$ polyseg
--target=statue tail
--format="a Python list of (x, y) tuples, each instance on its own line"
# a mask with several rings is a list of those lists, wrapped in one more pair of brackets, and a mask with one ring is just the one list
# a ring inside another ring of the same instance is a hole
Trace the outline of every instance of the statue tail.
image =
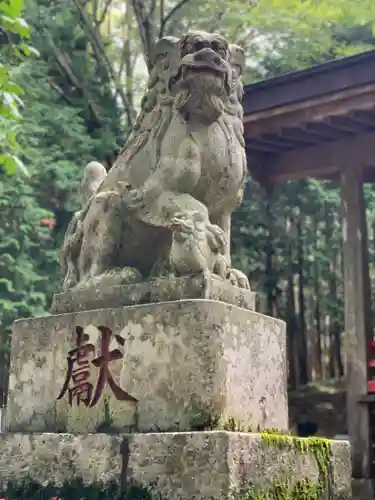
[(100, 162), (92, 161), (85, 166), (83, 178), (81, 184), (81, 188), (82, 208), (84, 208), (87, 203), (91, 198), (97, 192), (107, 175), (107, 172), (105, 168)]
[(97, 192), (107, 175), (107, 172), (105, 168), (100, 162), (92, 161), (86, 165), (81, 185), (81, 210), (75, 213), (67, 229), (60, 255), (60, 261), (62, 272), (64, 275), (68, 272), (68, 268), (72, 266), (77, 268), (76, 258), (79, 254), (78, 248), (81, 243), (82, 230), (82, 226), (81, 222), (85, 216), (89, 208), (91, 199)]

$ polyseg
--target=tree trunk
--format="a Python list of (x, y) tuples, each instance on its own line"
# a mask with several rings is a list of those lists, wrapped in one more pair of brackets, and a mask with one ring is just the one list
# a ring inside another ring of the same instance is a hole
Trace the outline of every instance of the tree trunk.
[[(288, 384), (290, 389), (296, 389), (299, 384), (299, 367), (298, 344), (298, 327), (296, 317), (295, 291), (293, 265), (293, 250), (291, 245), (288, 245), (286, 260), (286, 264), (288, 269), (286, 293), (285, 319), (287, 326), (287, 342), (288, 364)], [(286, 233), (290, 233), (291, 222), (288, 218), (286, 222)], [(290, 235), (289, 236), (289, 241), (291, 240)]]
[(298, 343), (298, 327), (296, 317), (293, 272), (291, 264), (288, 276), (288, 283), (286, 291), (286, 313), (287, 335), (288, 368), (288, 387), (293, 390), (297, 388), (299, 384), (299, 376), (298, 378), (299, 368)]
[(0, 333), (0, 408), (6, 407), (8, 389), (9, 373), (10, 351), (10, 332), (6, 330), (2, 330)]
[(308, 363), (308, 355), (306, 329), (305, 312), (304, 287), (304, 256), (303, 237), (301, 215), (298, 216), (297, 223), (297, 261), (298, 283), (298, 318), (299, 356), (299, 379), (301, 384), (306, 384), (309, 382)]
[[(322, 357), (322, 345), (321, 338), (322, 334), (321, 323), (321, 314), (320, 273), (319, 263), (317, 257), (314, 260), (313, 274), (314, 272), (314, 295), (315, 299), (314, 303), (315, 305), (314, 309), (315, 345), (314, 366), (314, 370), (316, 379), (320, 380), (323, 378)], [(315, 226), (315, 249), (316, 251), (319, 239), (318, 228), (316, 223)]]
[(334, 250), (330, 252), (329, 275), (328, 281), (330, 302), (329, 313), (329, 358), (328, 373), (330, 378), (342, 377), (343, 368), (341, 356), (341, 342), (340, 335), (341, 327), (338, 320), (336, 303), (338, 295), (337, 268), (339, 263), (337, 255), (332, 244), (334, 237), (334, 229), (335, 223), (334, 216), (327, 206), (326, 209), (326, 238), (327, 244), (331, 243), (330, 248)]
[(336, 323), (336, 327), (333, 332), (334, 336), (334, 355), (336, 371), (336, 377), (340, 378), (341, 379), (344, 375), (344, 366), (342, 356), (342, 348), (341, 333), (342, 329), (340, 325)]
[(271, 191), (266, 191), (266, 205), (265, 207), (267, 227), (268, 231), (265, 252), (265, 279), (266, 301), (266, 309), (265, 313), (270, 316), (275, 316), (275, 301), (276, 297), (275, 282), (275, 275), (273, 263), (274, 250), (273, 239), (273, 223), (272, 206)]

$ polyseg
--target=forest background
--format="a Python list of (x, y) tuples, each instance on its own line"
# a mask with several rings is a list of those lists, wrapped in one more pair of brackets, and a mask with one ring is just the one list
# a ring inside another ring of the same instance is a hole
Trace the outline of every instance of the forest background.
[[(191, 28), (220, 32), (245, 49), (248, 58), (244, 84), (375, 48), (375, 2), (370, 0), (25, 0), (0, 0), (0, 401), (5, 388), (12, 321), (17, 318), (48, 313), (53, 295), (61, 286), (59, 251), (66, 228), (79, 203), (78, 189), (84, 166), (95, 158), (110, 168), (132, 128), (145, 87), (155, 41), (161, 36), (182, 34)], [(235, 264), (247, 272), (258, 295), (258, 307), (262, 312), (285, 319), (288, 325), (289, 385), (293, 388), (313, 380), (340, 378), (344, 375), (343, 344), (343, 280), (339, 186), (326, 182), (305, 180), (281, 184), (271, 191), (251, 182), (246, 191), (245, 201), (234, 216), (233, 247)], [(375, 190), (369, 184), (366, 188), (371, 273), (374, 278), (375, 250)]]

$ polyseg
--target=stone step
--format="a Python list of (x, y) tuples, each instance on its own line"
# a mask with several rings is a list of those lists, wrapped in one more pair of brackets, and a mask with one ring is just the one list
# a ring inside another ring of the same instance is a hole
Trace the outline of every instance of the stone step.
[[(350, 448), (348, 443), (343, 441), (334, 442), (312, 438), (303, 439), (273, 434), (257, 434), (218, 431), (214, 432), (133, 434), (124, 435), (18, 434), (4, 434), (0, 436), (0, 495), (4, 494), (8, 481), (18, 485), (31, 480), (43, 485), (63, 485), (81, 478), (86, 485), (103, 484), (104, 488), (113, 483), (124, 490), (137, 486), (137, 499), (180, 500), (207, 500), (275, 498), (347, 500), (351, 498)], [(154, 495), (148, 497), (146, 492), (149, 487)], [(133, 499), (129, 493), (127, 500)]]

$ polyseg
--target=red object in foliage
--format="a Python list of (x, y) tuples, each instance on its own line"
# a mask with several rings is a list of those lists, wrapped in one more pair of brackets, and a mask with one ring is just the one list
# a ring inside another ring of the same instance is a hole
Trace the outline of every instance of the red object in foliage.
[(40, 223), (42, 227), (43, 226), (47, 226), (49, 230), (53, 230), (55, 228), (56, 224), (56, 220), (53, 218), (43, 218)]

